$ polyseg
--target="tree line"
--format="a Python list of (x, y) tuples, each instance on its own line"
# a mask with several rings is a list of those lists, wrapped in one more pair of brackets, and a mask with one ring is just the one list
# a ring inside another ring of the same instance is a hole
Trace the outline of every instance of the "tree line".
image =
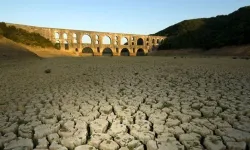
[(218, 48), (226, 46), (239, 45), (250, 44), (250, 37), (249, 39), (250, 33), (250, 6), (245, 6), (247, 7), (243, 7), (232, 13), (227, 15), (220, 15), (215, 17), (209, 18), (202, 18), (189, 20), (185, 20), (181, 22), (169, 27), (154, 34), (155, 35), (163, 36), (167, 36), (167, 37), (158, 48), (160, 50), (174, 49), (193, 48), (201, 48), (205, 50), (208, 50), (212, 48)]

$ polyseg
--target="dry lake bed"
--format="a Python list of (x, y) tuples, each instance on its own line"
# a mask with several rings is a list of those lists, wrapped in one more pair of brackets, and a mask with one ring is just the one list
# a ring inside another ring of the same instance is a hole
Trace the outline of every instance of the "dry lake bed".
[(15, 61), (8, 60), (0, 62), (0, 149), (7, 150), (29, 150), (33, 149), (40, 150), (74, 150), (155, 150), (250, 150), (250, 60), (246, 60), (227, 58), (195, 58), (151, 57), (96, 57), (74, 58), (52, 58), (39, 60)]

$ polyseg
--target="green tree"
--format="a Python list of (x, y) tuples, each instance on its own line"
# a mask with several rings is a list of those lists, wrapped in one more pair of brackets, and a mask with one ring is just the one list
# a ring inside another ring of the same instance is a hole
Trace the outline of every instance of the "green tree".
[(205, 50), (226, 46), (235, 45), (250, 44), (250, 38), (248, 37), (250, 34), (250, 6), (245, 6), (247, 7), (243, 7), (232, 13), (227, 15), (220, 15), (215, 17), (209, 18), (202, 18), (198, 19), (186, 20), (169, 27), (154, 34), (154, 35), (167, 36), (167, 39), (163, 41), (163, 43), (159, 46), (159, 50), (170, 49), (193, 48), (202, 48)]

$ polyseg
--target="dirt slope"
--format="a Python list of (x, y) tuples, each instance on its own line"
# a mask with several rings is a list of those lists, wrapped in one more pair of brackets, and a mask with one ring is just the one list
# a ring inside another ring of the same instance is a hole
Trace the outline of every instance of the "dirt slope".
[(67, 52), (60, 50), (62, 51), (56, 50), (58, 49), (48, 48), (46, 49), (38, 47), (28, 46), (23, 44), (17, 43), (11, 40), (4, 37), (0, 37), (0, 60), (13, 59), (21, 59), (36, 58), (40, 58), (56, 57), (73, 56), (77, 56), (75, 53)]
[(26, 48), (30, 51), (36, 54), (40, 57), (44, 58), (57, 57), (74, 57), (79, 56), (74, 52), (70, 52), (70, 51), (68, 52), (63, 50), (59, 50), (52, 48), (48, 48), (32, 47), (24, 45), (22, 46)]
[(6, 38), (2, 37), (0, 37), (0, 58), (1, 60), (10, 59), (23, 59), (36, 58), (40, 58), (35, 53), (31, 52), (26, 48), (17, 43), (14, 42)]

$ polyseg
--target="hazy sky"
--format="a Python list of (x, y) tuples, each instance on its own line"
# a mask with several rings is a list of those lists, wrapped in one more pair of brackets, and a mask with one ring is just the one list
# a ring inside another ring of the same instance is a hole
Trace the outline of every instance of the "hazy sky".
[(154, 33), (167, 27), (183, 20), (201, 17), (209, 17), (221, 14), (227, 14), (232, 12), (243, 6), (250, 5), (250, 0), (3, 0), (1, 2), (0, 17), (0, 21), (40, 26), (59, 28), (65, 28), (83, 30), (125, 33), (146, 34)]

